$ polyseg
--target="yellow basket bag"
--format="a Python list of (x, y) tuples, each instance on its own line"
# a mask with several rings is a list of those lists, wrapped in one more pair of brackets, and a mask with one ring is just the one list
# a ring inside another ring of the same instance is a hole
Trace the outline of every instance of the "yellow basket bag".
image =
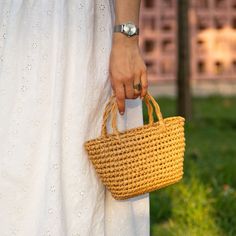
[[(148, 111), (149, 123), (139, 127), (126, 130), (122, 132), (118, 131), (116, 121), (118, 110), (115, 95), (111, 96), (105, 108), (101, 132), (101, 136), (97, 138), (86, 141), (84, 145), (90, 159), (96, 171), (102, 182), (111, 193), (116, 200), (123, 200), (156, 190), (177, 182), (182, 179), (185, 147), (184, 123), (185, 119), (180, 116), (168, 117), (164, 119), (163, 118), (158, 104), (148, 91), (144, 99)], [(108, 134), (106, 124), (110, 115), (113, 133)], [(158, 121), (154, 123), (153, 114), (153, 105)]]

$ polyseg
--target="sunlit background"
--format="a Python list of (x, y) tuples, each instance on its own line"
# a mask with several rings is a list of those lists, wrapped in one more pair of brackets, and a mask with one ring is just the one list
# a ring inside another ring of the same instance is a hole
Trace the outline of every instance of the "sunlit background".
[[(184, 166), (184, 178), (179, 183), (151, 193), (151, 236), (236, 236), (236, 230), (236, 0), (143, 0), (140, 18), (141, 35), (140, 44), (145, 61), (148, 68), (149, 89), (159, 104), (164, 117), (179, 115), (181, 109), (187, 116), (185, 127), (186, 147)], [(177, 18), (181, 4), (187, 4), (188, 26), (188, 35), (185, 39), (189, 42), (188, 58), (181, 66), (188, 66), (190, 74), (176, 73), (181, 70), (179, 50), (185, 51), (187, 44), (178, 49), (179, 29), (185, 32), (187, 28), (181, 28)], [(144, 112), (144, 122), (148, 122), (145, 104), (143, 104)], [(176, 83), (182, 79), (189, 82), (189, 87), (184, 83)]]
[[(216, 93), (228, 95), (236, 93), (236, 0), (193, 0), (189, 2), (189, 23), (190, 29), (191, 61), (191, 82), (193, 93), (199, 95), (207, 95)], [(140, 19), (141, 35), (140, 43), (149, 73), (149, 80), (152, 87), (152, 91), (157, 94), (162, 94), (175, 95), (176, 68), (177, 40), (176, 36), (177, 30), (177, 16), (176, 12), (177, 4), (177, 0), (143, 0)]]

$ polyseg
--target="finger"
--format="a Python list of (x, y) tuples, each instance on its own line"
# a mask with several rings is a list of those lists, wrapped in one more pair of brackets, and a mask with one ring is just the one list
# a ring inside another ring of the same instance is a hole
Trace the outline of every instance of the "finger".
[[(141, 77), (140, 79), (141, 75), (136, 75), (134, 81), (134, 85), (140, 84), (141, 82)], [(136, 88), (134, 88), (134, 98), (136, 98), (141, 95), (141, 90), (139, 90)]]
[(147, 94), (148, 86), (147, 72), (143, 72), (141, 75), (141, 86), (142, 84), (141, 96), (140, 97), (142, 98)]
[(121, 83), (117, 83), (115, 86), (115, 93), (117, 105), (118, 109), (120, 114), (123, 115), (125, 111), (125, 89), (123, 84)]
[(130, 79), (130, 81), (127, 81), (125, 84), (125, 94), (126, 98), (131, 99), (135, 96), (134, 95), (133, 83)]
[(112, 90), (114, 95), (115, 95), (115, 82), (114, 82), (112, 74), (109, 72), (109, 77)]

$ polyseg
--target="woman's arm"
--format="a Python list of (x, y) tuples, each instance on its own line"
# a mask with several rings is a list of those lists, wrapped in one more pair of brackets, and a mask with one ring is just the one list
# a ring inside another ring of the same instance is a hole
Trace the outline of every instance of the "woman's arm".
[(137, 25), (138, 25), (139, 21), (140, 2), (140, 0), (128, 0), (130, 1), (124, 0), (115, 0), (115, 24), (119, 24), (124, 22), (131, 21)]
[[(146, 66), (142, 57), (138, 43), (138, 35), (130, 37), (118, 32), (119, 33), (113, 33), (113, 37), (112, 48), (110, 58), (109, 72), (112, 88), (116, 97), (118, 107), (120, 114), (123, 114), (125, 110), (125, 98), (134, 99), (140, 96), (141, 98), (145, 96), (148, 86)], [(139, 20), (140, 0), (115, 0), (115, 24), (121, 24), (130, 21), (139, 26)], [(142, 86), (141, 93), (134, 90), (133, 85), (138, 83), (141, 82)]]

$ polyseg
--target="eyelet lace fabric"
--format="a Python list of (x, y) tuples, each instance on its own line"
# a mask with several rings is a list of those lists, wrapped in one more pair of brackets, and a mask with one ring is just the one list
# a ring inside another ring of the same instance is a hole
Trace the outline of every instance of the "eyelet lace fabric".
[[(83, 145), (83, 141), (100, 136), (103, 111), (112, 91), (108, 71), (109, 56), (112, 38), (112, 26), (114, 19), (114, 3), (110, 0), (0, 0), (0, 163), (0, 236), (149, 236), (149, 193), (129, 200), (119, 201), (113, 199), (111, 195), (102, 184), (89, 160)], [(124, 116), (118, 115), (118, 128), (122, 130), (138, 126), (143, 124), (141, 100), (126, 100), (126, 112)]]

